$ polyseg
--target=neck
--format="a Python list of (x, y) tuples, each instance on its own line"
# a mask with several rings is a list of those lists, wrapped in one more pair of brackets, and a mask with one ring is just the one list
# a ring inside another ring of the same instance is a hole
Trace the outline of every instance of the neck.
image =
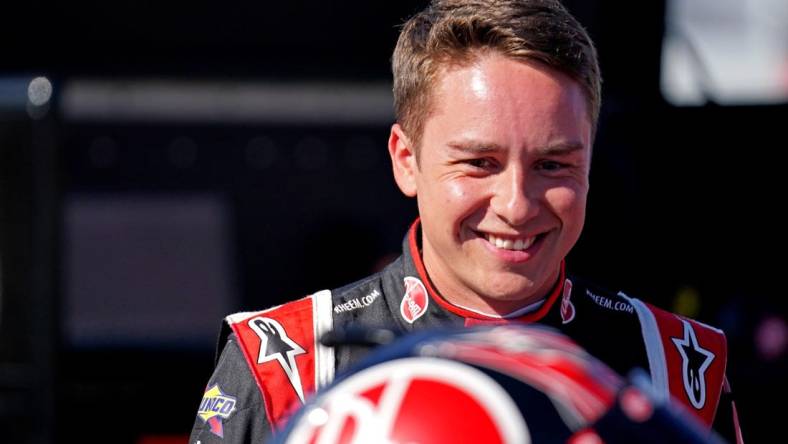
[(510, 296), (496, 297), (483, 295), (470, 291), (463, 292), (459, 291), (445, 291), (443, 287), (433, 281), (435, 289), (445, 301), (453, 305), (490, 317), (517, 317), (538, 309), (546, 299), (556, 291), (561, 290), (557, 288), (560, 284), (559, 280), (561, 273), (557, 270), (554, 277), (549, 281), (553, 285), (525, 297)]

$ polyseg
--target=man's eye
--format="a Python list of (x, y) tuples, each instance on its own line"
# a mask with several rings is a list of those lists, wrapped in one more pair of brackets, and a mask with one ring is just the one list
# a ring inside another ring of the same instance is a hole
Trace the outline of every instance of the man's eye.
[(477, 159), (469, 159), (464, 162), (469, 165), (477, 168), (486, 169), (493, 167), (494, 165), (492, 161), (488, 159), (482, 158)]
[(538, 164), (538, 169), (546, 171), (557, 171), (562, 169), (566, 167), (566, 164), (554, 161), (544, 161)]

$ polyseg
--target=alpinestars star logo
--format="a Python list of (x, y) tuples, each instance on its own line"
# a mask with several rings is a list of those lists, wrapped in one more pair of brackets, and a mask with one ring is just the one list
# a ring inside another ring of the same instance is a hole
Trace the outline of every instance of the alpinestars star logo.
[(688, 321), (682, 319), (683, 327), (683, 338), (671, 338), (678, 350), (682, 358), (683, 382), (685, 391), (691, 403), (695, 408), (700, 410), (704, 407), (706, 400), (706, 390), (705, 373), (716, 356), (710, 351), (701, 347), (698, 342), (696, 335), (692, 326)]
[(278, 321), (269, 318), (259, 317), (249, 321), (248, 324), (259, 337), (261, 342), (257, 363), (260, 364), (267, 362), (276, 360), (285, 372), (291, 384), (302, 403), (304, 402), (304, 396), (299, 371), (295, 361), (295, 356), (306, 353), (304, 349), (291, 339)]

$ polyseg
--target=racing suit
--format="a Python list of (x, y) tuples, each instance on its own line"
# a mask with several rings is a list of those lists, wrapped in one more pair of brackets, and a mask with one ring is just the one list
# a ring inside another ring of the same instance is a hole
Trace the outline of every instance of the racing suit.
[(224, 345), (201, 402), (189, 443), (262, 443), (312, 393), (330, 383), (336, 371), (342, 371), (358, 361), (369, 350), (359, 347), (326, 347), (317, 340), (325, 333), (344, 326), (396, 329), (405, 332), (416, 329), (516, 322), (537, 323), (553, 327), (572, 338), (596, 357), (622, 375), (637, 367), (648, 370), (658, 394), (673, 397), (694, 412), (701, 421), (732, 443), (741, 443), (737, 415), (725, 376), (726, 344), (724, 335), (720, 330), (664, 311), (621, 293), (611, 293), (566, 273), (563, 264), (559, 281), (544, 300), (504, 317), (493, 317), (450, 304), (432, 287), (419, 253), (419, 220), (410, 229), (403, 243), (403, 255), (379, 273), (336, 290), (325, 290), (289, 303), (258, 312), (238, 313), (227, 317), (220, 340)]

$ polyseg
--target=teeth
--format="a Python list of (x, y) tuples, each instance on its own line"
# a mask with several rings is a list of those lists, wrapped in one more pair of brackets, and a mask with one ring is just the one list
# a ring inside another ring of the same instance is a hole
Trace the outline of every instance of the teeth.
[(520, 251), (524, 250), (528, 248), (533, 244), (536, 239), (536, 236), (532, 236), (528, 238), (524, 239), (517, 239), (515, 240), (499, 238), (491, 234), (487, 234), (487, 239), (490, 243), (498, 248), (503, 249)]

